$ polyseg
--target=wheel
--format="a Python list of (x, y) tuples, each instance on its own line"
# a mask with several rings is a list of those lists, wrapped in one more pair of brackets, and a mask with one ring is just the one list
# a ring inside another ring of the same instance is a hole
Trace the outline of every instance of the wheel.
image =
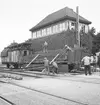
[(71, 72), (73, 70), (75, 65), (72, 63), (70, 64), (68, 64), (68, 72)]
[(18, 69), (18, 64), (15, 64), (13, 65), (15, 69)]
[(10, 66), (7, 62), (7, 68), (10, 68)]

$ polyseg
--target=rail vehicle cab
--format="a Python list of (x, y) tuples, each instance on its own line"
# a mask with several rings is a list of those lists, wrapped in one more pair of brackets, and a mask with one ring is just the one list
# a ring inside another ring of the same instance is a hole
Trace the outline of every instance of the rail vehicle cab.
[(13, 45), (11, 47), (11, 45), (5, 48), (4, 49), (1, 53), (1, 60), (3, 65), (4, 63), (7, 67), (8, 68), (20, 68), (22, 66), (23, 62), (23, 58), (26, 56), (28, 56), (28, 55), (33, 53), (33, 51), (34, 50), (30, 49), (30, 43), (23, 43), (19, 44)]

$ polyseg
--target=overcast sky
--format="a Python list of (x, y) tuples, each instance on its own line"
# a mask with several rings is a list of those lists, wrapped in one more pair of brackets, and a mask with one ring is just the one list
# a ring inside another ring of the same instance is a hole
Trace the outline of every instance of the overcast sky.
[(14, 39), (16, 42), (20, 43), (30, 38), (31, 38), (31, 32), (28, 30), (34, 26), (46, 16), (51, 13), (56, 11), (67, 6), (67, 7), (72, 8), (75, 12), (76, 10), (76, 6), (79, 6), (79, 14), (85, 18), (92, 22), (91, 27), (95, 27), (97, 32), (99, 32), (100, 30), (99, 26), (100, 20), (100, 15), (99, 11), (100, 9), (100, 5), (99, 0), (0, 0), (0, 51), (5, 47), (11, 43), (12, 43)]

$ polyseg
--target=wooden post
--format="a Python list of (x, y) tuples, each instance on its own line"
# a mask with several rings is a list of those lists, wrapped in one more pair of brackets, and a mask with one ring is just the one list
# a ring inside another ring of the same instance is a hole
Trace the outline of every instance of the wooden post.
[(51, 62), (50, 60), (50, 65), (59, 55), (58, 53), (52, 60)]
[(79, 7), (77, 5), (76, 10), (77, 15), (76, 18), (77, 27), (76, 25), (77, 29), (76, 36), (77, 44), (80, 48), (80, 40), (79, 27)]
[(28, 67), (39, 55), (38, 53), (35, 57), (35, 58), (32, 59), (30, 63), (25, 67)]

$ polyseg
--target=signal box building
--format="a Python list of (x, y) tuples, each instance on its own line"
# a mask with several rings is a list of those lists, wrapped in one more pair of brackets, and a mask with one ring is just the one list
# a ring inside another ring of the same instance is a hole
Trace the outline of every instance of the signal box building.
[[(30, 29), (31, 33), (31, 41), (29, 39), (29, 42), (33, 42), (32, 43), (32, 47), (35, 51), (39, 51), (42, 50), (42, 46), (45, 41), (48, 43), (48, 50), (50, 50), (63, 49), (63, 48), (65, 45), (66, 44), (71, 47), (74, 47), (76, 45), (77, 41), (76, 42), (77, 38), (76, 34), (77, 26), (77, 13), (73, 11), (74, 10), (67, 7), (64, 8), (59, 10), (55, 12), (50, 14), (41, 21), (36, 25)], [(79, 16), (79, 33), (84, 32), (86, 36), (84, 37), (82, 35), (81, 39), (84, 40), (82, 43), (84, 45), (87, 43), (87, 45), (91, 45), (88, 43), (87, 42), (89, 42), (88, 39), (86, 39), (88, 31), (89, 31), (89, 26), (91, 23), (90, 21), (86, 19), (81, 16)], [(85, 38), (85, 40), (83, 39)]]
[[(62, 9), (50, 14), (37, 24), (37, 25), (30, 29), (30, 30), (32, 34), (32, 38), (38, 38), (46, 36), (48, 36), (63, 32), (68, 30), (68, 29), (72, 30), (75, 29), (76, 25), (76, 19), (77, 15), (76, 12), (75, 12), (71, 9), (67, 7), (66, 7)], [(89, 24), (91, 24), (91, 22), (81, 16), (79, 16), (79, 31), (84, 30), (86, 34), (87, 32), (88, 34), (89, 28)]]

